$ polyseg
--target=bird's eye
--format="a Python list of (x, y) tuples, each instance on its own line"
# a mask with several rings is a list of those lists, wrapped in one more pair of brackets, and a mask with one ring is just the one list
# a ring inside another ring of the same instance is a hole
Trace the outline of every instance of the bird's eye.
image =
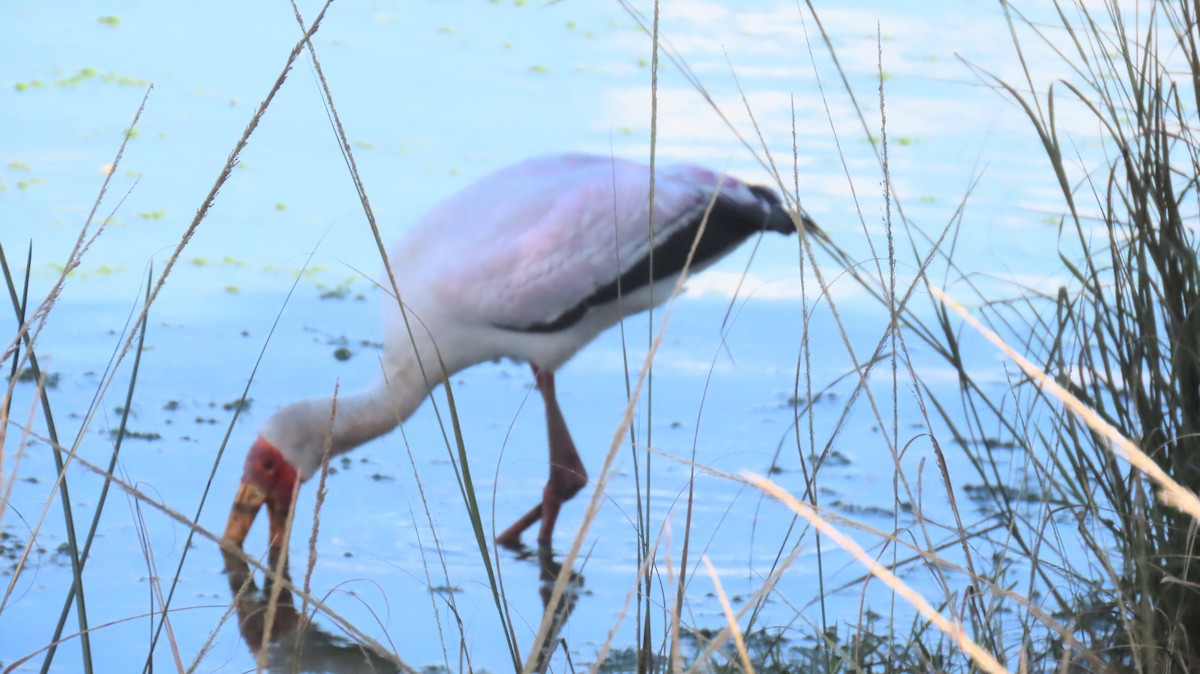
[(263, 464), (263, 470), (268, 473), (273, 472), (275, 466), (274, 465), (273, 459), (266, 459)]

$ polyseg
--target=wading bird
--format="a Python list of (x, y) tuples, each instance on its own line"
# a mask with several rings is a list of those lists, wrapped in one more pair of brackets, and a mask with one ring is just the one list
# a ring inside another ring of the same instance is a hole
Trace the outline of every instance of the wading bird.
[(295, 489), (319, 469), (328, 439), (333, 457), (386, 433), (408, 418), (439, 383), (471, 365), (505, 356), (530, 363), (546, 411), (550, 471), (541, 502), (496, 538), (498, 544), (518, 546), (521, 533), (540, 520), (538, 542), (549, 544), (561, 505), (586, 485), (587, 476), (555, 396), (554, 371), (608, 327), (667, 299), (690, 258), (689, 273), (706, 267), (754, 235), (767, 230), (788, 234), (817, 227), (801, 210), (794, 219), (773, 191), (689, 165), (659, 168), (654, 172), (653, 219), (650, 215), (650, 167), (604, 156), (572, 154), (531, 159), (493, 173), (447, 199), (411, 227), (390, 251), (389, 262), (400, 297), (391, 296), (391, 280), (383, 280), (385, 344), (381, 379), (363, 392), (338, 397), (334, 416), (332, 399), (303, 400), (285, 406), (267, 420), (250, 452), (223, 538), (240, 549), (260, 508), (268, 506), (271, 547), (285, 545), (283, 533)]

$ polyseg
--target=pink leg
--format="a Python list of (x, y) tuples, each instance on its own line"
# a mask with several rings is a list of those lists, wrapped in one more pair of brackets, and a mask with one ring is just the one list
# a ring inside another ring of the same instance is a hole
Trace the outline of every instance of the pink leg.
[(496, 542), (507, 547), (519, 547), (520, 535), (538, 520), (542, 522), (538, 537), (539, 544), (547, 544), (551, 541), (555, 523), (562, 504), (571, 498), (587, 484), (587, 474), (568, 430), (556, 398), (554, 377), (553, 373), (539, 370), (536, 366), (532, 366), (537, 384), (545, 403), (549, 448), (549, 477), (543, 492), (542, 502), (533, 508), (497, 537)]

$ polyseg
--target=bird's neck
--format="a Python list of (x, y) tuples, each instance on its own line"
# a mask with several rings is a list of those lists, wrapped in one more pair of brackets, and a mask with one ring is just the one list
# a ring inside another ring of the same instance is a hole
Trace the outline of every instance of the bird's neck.
[[(422, 389), (418, 395), (408, 395), (410, 387), (394, 388), (380, 381), (369, 389), (337, 398), (331, 437), (333, 454), (340, 454), (389, 432), (410, 415), (429, 392)], [(332, 412), (334, 400), (330, 400), (326, 407), (327, 415)]]
[(326, 442), (330, 458), (336, 456), (389, 432), (412, 414), (432, 389), (418, 378), (412, 380), (382, 381), (360, 392), (331, 397), (302, 400), (289, 404), (274, 414), (260, 431), (262, 437), (279, 449), (284, 458), (294, 467), (302, 480), (307, 480), (319, 469), (326, 453)]

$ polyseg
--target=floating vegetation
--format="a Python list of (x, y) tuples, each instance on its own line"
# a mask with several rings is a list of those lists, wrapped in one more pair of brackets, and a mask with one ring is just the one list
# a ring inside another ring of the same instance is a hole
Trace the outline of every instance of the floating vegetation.
[(988, 449), (1003, 449), (1012, 450), (1019, 449), (1021, 446), (1016, 442), (1009, 440), (1003, 440), (995, 438), (985, 438), (982, 441), (983, 445)]
[[(23, 383), (37, 383), (38, 377), (32, 367), (26, 367), (19, 372), (16, 376), (16, 381)], [(45, 376), (45, 388), (50, 389), (57, 388), (60, 380), (60, 373), (43, 373)], [(10, 375), (9, 380), (13, 378)]]
[(1004, 500), (1012, 502), (1021, 502), (1033, 504), (1038, 504), (1043, 502), (1047, 499), (1041, 491), (1030, 486), (967, 484), (961, 489), (971, 501), (983, 506), (989, 506), (984, 512), (990, 512), (992, 506), (996, 500), (998, 495)]
[(19, 564), (27, 568), (36, 568), (43, 560), (60, 566), (64, 565), (64, 560), (56, 557), (47, 557), (49, 551), (44, 545), (34, 544), (31, 551), (37, 554), (25, 557), (26, 548), (29, 547), (29, 543), (19, 536), (8, 531), (0, 531), (0, 558), (8, 561), (9, 563), (0, 568), (0, 575), (11, 576)]
[(319, 282), (316, 283), (316, 287), (321, 290), (320, 299), (346, 299), (352, 296), (359, 300), (366, 299), (361, 293), (354, 294), (351, 287), (355, 280), (356, 276), (350, 276), (334, 287), (329, 287)]
[(98, 18), (97, 22), (110, 28), (116, 28), (120, 23), (120, 17), (113, 15), (106, 15)]
[(862, 505), (837, 499), (826, 502), (826, 507), (833, 508), (852, 516), (866, 516), (893, 517), (895, 513), (890, 509), (872, 505)]
[(152, 441), (160, 440), (163, 437), (158, 432), (147, 432), (133, 431), (126, 428), (123, 433), (120, 429), (110, 429), (108, 433), (113, 440), (122, 437), (132, 439)]
[(808, 454), (808, 460), (815, 463), (820, 462), (830, 466), (844, 466), (853, 463), (847, 456), (838, 450), (831, 450), (824, 454), (824, 458), (814, 453)]
[(328, 267), (321, 265), (310, 265), (294, 272), (293, 271), (292, 277), (294, 278), (302, 276), (309, 279), (314, 279), (319, 275), (328, 271)]
[[(56, 70), (56, 78), (50, 82), (52, 86), (62, 88), (74, 88), (85, 82), (92, 81), (98, 81), (104, 84), (115, 84), (119, 86), (129, 86), (144, 87), (149, 85), (149, 80), (128, 75), (124, 75), (111, 71), (103, 73), (92, 67), (86, 67), (70, 75), (64, 76)], [(47, 84), (42, 80), (37, 78), (28, 81), (15, 83), (14, 88), (19, 92), (42, 88)]]
[(232, 411), (236, 410), (243, 411), (248, 410), (253, 401), (253, 398), (245, 398), (231, 401), (224, 403), (221, 407), (226, 411)]

